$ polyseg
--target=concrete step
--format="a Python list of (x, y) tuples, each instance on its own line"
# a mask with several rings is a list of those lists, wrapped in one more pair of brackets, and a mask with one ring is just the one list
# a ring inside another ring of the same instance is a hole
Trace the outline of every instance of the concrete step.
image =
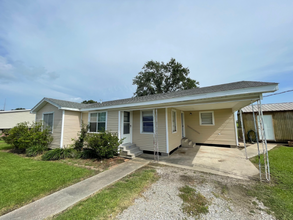
[(135, 144), (128, 143), (120, 145), (120, 155), (121, 157), (130, 158), (135, 158), (135, 157), (140, 155), (143, 154), (143, 151), (140, 150), (139, 147), (138, 148)]
[(188, 145), (192, 145), (193, 143), (194, 142), (190, 141), (189, 140)]

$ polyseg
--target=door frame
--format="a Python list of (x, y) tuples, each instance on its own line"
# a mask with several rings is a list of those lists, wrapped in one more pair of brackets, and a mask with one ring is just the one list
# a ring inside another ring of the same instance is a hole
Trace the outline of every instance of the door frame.
[[(124, 113), (125, 111), (121, 111), (120, 120), (120, 126), (119, 130), (121, 135), (120, 134), (121, 139), (124, 138)], [(125, 112), (129, 112), (130, 114), (130, 138), (129, 136), (130, 141), (124, 143), (132, 143), (133, 139), (133, 111), (127, 111)]]
[(181, 128), (182, 130), (181, 133), (183, 139), (186, 135), (185, 130), (185, 115), (183, 111), (181, 111), (180, 117), (181, 123)]

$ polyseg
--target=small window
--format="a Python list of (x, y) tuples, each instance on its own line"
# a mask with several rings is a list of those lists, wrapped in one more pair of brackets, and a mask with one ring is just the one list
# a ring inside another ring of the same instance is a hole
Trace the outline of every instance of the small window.
[(198, 113), (200, 114), (200, 125), (214, 125), (214, 114), (211, 110), (211, 112), (202, 112)]
[(90, 124), (89, 128), (90, 132), (102, 132), (106, 130), (106, 112), (102, 112), (98, 113), (90, 113)]
[(177, 114), (176, 110), (172, 110), (172, 132), (177, 132)]
[(152, 133), (154, 132), (153, 115), (153, 111), (151, 110), (149, 111), (142, 111), (141, 114), (141, 124), (142, 126), (141, 131), (144, 133)]
[(53, 113), (44, 113), (43, 116), (43, 127), (44, 129), (48, 129), (52, 134), (53, 130)]

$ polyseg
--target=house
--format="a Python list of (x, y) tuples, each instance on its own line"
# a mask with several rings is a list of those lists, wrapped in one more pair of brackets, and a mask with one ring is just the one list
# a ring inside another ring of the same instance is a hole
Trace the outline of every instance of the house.
[(238, 82), (174, 92), (110, 101), (92, 104), (83, 104), (49, 98), (44, 98), (30, 111), (36, 114), (36, 121), (43, 120), (45, 124), (51, 127), (52, 133), (54, 140), (51, 145), (51, 148), (66, 147), (72, 144), (72, 138), (76, 138), (81, 127), (81, 123), (89, 124), (89, 132), (98, 132), (104, 129), (117, 133), (119, 138), (124, 138), (124, 143), (130, 143), (134, 144), (144, 151), (153, 151), (153, 136), (155, 131), (158, 137), (159, 152), (163, 155), (167, 155), (176, 148), (181, 145), (182, 137), (190, 143), (236, 146), (238, 142), (236, 131), (236, 125), (235, 112), (240, 109), (261, 98), (263, 93), (273, 92), (278, 89), (278, 83), (272, 83), (248, 81)]
[(17, 125), (18, 123), (27, 121), (32, 122), (36, 121), (35, 120), (35, 114), (31, 114), (30, 111), (32, 110), (28, 109), (26, 110), (18, 110), (4, 111), (0, 111), (0, 134), (1, 132), (2, 134), (3, 130), (10, 129)]
[[(264, 118), (264, 123), (266, 134), (266, 138), (268, 141), (285, 142), (293, 140), (293, 102), (289, 102), (287, 103), (265, 104), (262, 105), (262, 109)], [(242, 109), (243, 125), (247, 136), (247, 132), (251, 130), (255, 131), (253, 117), (252, 106), (247, 106)], [(258, 122), (258, 116), (255, 115), (256, 124)], [(254, 111), (256, 111), (258, 107), (254, 107)]]

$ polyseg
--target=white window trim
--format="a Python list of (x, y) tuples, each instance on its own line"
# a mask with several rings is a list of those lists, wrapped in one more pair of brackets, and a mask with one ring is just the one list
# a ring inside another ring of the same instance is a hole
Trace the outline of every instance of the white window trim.
[[(53, 114), (53, 119), (52, 126), (52, 130), (51, 134), (53, 134), (54, 126), (54, 112), (43, 112), (42, 115), (42, 123), (45, 123), (44, 122), (44, 115), (47, 114)], [(44, 125), (45, 124), (43, 124), (43, 125)], [(43, 130), (43, 127), (42, 128)]]
[[(203, 111), (199, 112), (199, 118), (200, 126), (214, 126), (215, 125), (214, 112), (215, 111)], [(210, 124), (202, 124), (201, 115), (201, 113), (212, 113), (212, 122), (214, 123)]]
[[(172, 133), (177, 133), (178, 129), (177, 124), (178, 126), (177, 119), (177, 111), (174, 109), (171, 110), (171, 115), (172, 129)], [(173, 112), (175, 112), (175, 121), (176, 129), (177, 130), (173, 131), (173, 124), (174, 126), (173, 119)]]
[[(143, 134), (154, 134), (155, 132), (155, 114), (154, 110), (155, 111), (154, 109), (150, 109), (151, 110), (141, 110), (140, 113), (140, 133)], [(153, 114), (153, 132), (143, 132), (143, 128), (142, 113), (144, 111), (150, 111), (152, 110)]]
[[(90, 121), (91, 123), (90, 119), (90, 115), (93, 113), (101, 113), (106, 112), (105, 128), (105, 131), (107, 131), (107, 126), (108, 122), (107, 124), (108, 118), (108, 111), (96, 111), (92, 112), (89, 112), (88, 115), (88, 125), (90, 126)], [(101, 133), (99, 132), (90, 132), (90, 127), (88, 129), (88, 133)], [(98, 114), (97, 116), (97, 121), (98, 119)], [(98, 121), (97, 122), (98, 124)]]

